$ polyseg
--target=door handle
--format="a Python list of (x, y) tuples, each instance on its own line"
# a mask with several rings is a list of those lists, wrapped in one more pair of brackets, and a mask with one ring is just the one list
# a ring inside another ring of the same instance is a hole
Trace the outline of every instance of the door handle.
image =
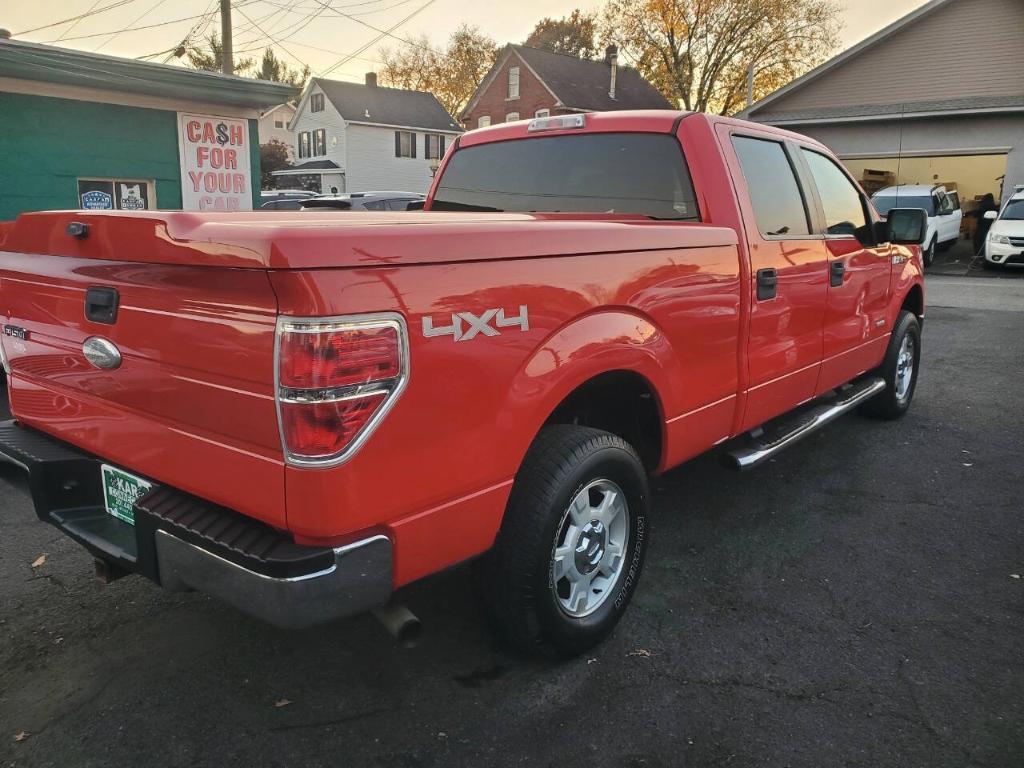
[(775, 298), (777, 294), (777, 270), (774, 268), (764, 268), (758, 270), (756, 274), (757, 288), (757, 300), (763, 300)]
[(119, 302), (119, 292), (113, 287), (91, 287), (87, 289), (85, 301), (85, 315), (88, 320), (99, 323), (115, 324)]
[(831, 287), (841, 287), (843, 283), (845, 271), (845, 262), (838, 260), (831, 262), (829, 270)]

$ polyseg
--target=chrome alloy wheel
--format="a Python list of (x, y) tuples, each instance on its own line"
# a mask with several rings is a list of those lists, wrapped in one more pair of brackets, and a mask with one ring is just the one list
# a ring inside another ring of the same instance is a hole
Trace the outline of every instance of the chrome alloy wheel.
[(608, 479), (597, 479), (585, 486), (574, 496), (558, 527), (552, 552), (551, 585), (559, 607), (566, 614), (576, 619), (591, 615), (607, 600), (623, 568), (630, 530), (629, 510), (625, 495), (618, 485)]
[(913, 378), (914, 366), (915, 343), (912, 335), (906, 334), (903, 339), (897, 357), (895, 380), (895, 393), (898, 401), (903, 402), (907, 398)]

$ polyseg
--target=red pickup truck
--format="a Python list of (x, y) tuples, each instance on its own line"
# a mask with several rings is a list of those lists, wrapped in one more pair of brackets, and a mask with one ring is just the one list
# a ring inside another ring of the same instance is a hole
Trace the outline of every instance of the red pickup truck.
[(854, 406), (886, 419), (902, 416), (915, 393), (924, 305), (920, 242), (925, 212), (895, 209), (883, 223), (862, 191), (824, 146), (801, 135), (736, 120), (668, 111), (570, 115), (496, 126), (462, 135), (445, 157), (421, 213), (31, 212), (0, 228), (2, 348), (14, 420), (0, 425), (0, 454), (27, 470), (37, 515), (91, 550), (105, 574), (138, 573), (170, 589), (199, 589), (280, 626), (305, 626), (387, 604), (396, 588), (474, 557), (486, 607), (509, 640), (526, 649), (571, 655), (594, 645), (614, 627), (637, 585), (648, 541), (649, 478), (716, 446), (736, 468), (752, 467)]

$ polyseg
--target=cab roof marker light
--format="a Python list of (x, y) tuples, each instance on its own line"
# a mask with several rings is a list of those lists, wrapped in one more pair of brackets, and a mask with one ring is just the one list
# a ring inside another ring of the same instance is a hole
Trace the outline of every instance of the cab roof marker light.
[(535, 132), (555, 130), (576, 129), (581, 129), (585, 127), (585, 116), (582, 114), (569, 115), (543, 118), (536, 118), (530, 121), (528, 125), (528, 132)]

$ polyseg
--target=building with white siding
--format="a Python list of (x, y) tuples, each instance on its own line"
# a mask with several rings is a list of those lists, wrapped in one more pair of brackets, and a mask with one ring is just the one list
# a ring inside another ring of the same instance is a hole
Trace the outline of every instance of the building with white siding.
[(290, 149), (290, 156), (294, 161), (294, 135), (290, 128), (290, 124), (295, 114), (295, 105), (287, 102), (275, 106), (261, 112), (258, 121), (259, 144), (265, 144), (271, 141), (276, 141), (286, 144)]
[(324, 193), (396, 190), (423, 193), (428, 189), (437, 163), (461, 131), (457, 122), (430, 93), (382, 87), (377, 85), (375, 73), (368, 73), (364, 84), (312, 78), (302, 95), (291, 123), (294, 140), (295, 168), (275, 172), (279, 187), (304, 188)]

